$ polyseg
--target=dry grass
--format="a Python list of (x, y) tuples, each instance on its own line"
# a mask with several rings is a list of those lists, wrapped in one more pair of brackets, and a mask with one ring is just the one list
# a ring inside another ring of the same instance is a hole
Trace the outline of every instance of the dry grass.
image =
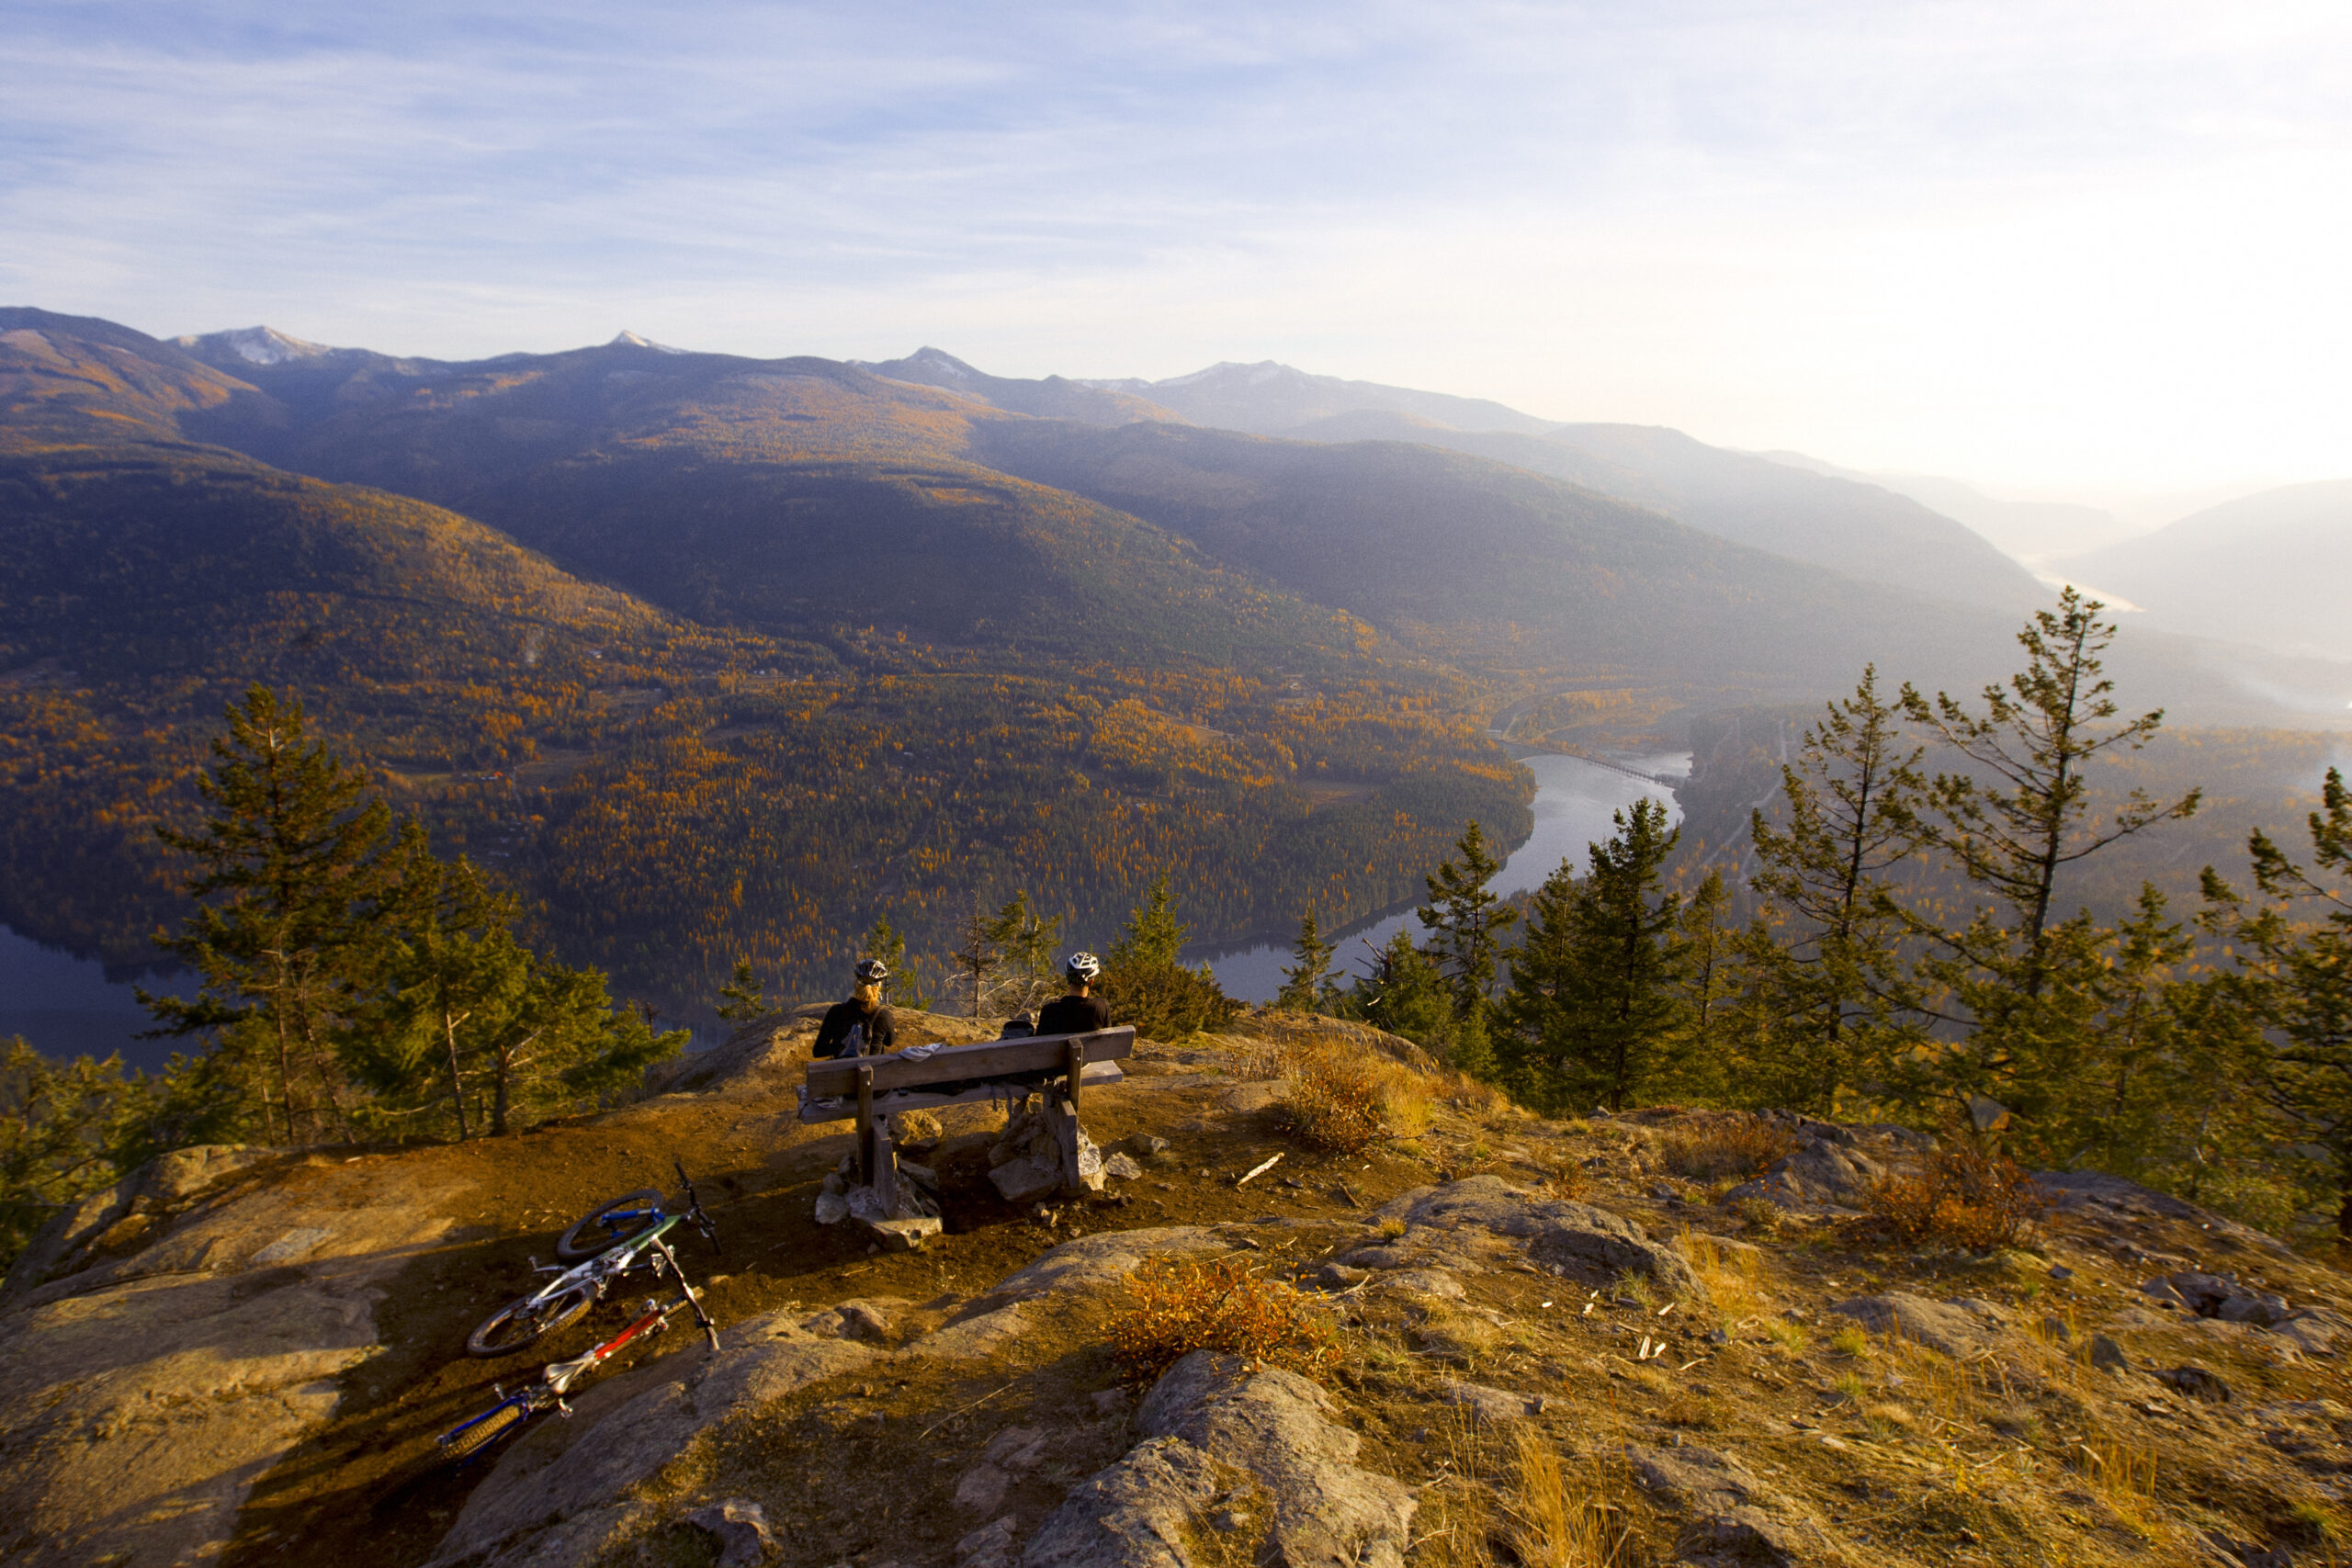
[(1108, 1326), (1112, 1352), (1124, 1375), (1136, 1385), (1148, 1384), (1191, 1351), (1204, 1348), (1317, 1375), (1338, 1356), (1337, 1335), (1302, 1293), (1253, 1269), (1245, 1258), (1223, 1258), (1204, 1261), (1163, 1256), (1146, 1261), (1128, 1280), (1131, 1301)]
[(1703, 1286), (1706, 1295), (1726, 1329), (1767, 1309), (1762, 1286), (1762, 1257), (1758, 1248), (1724, 1246), (1716, 1238), (1684, 1226), (1677, 1235), (1678, 1246)]
[(1495, 1568), (1505, 1562), (1525, 1568), (1656, 1568), (1650, 1515), (1617, 1442), (1604, 1439), (1589, 1454), (1564, 1459), (1541, 1432), (1524, 1424), (1495, 1428), (1457, 1415), (1446, 1427), (1446, 1457), (1439, 1481), (1424, 1490), (1411, 1561), (1419, 1568)]
[(1516, 1436), (1515, 1485), (1507, 1507), (1513, 1522), (1510, 1546), (1520, 1562), (1531, 1568), (1631, 1568), (1653, 1560), (1623, 1501), (1634, 1489), (1623, 1457), (1613, 1455), (1567, 1467), (1541, 1433), (1522, 1428)]
[(1748, 1112), (1711, 1113), (1694, 1126), (1667, 1132), (1660, 1140), (1658, 1157), (1666, 1170), (1692, 1179), (1713, 1179), (1728, 1177), (1743, 1179), (1764, 1175), (1771, 1166), (1793, 1151), (1797, 1141), (1793, 1131)]
[(1869, 1213), (1896, 1241), (1912, 1246), (1933, 1243), (1984, 1251), (2012, 1245), (2028, 1234), (2046, 1204), (2030, 1174), (2001, 1152), (1981, 1146), (1962, 1136), (1951, 1135), (1926, 1157), (1919, 1176), (1894, 1176), (1880, 1183), (1870, 1195)]

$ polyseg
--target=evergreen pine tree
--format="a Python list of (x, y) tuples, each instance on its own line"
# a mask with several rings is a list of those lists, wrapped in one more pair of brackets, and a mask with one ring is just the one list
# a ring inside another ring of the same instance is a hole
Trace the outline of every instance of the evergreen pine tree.
[(735, 963), (730, 979), (718, 989), (719, 1000), (714, 1010), (719, 1018), (732, 1021), (748, 1021), (766, 1016), (771, 1010), (764, 998), (763, 987), (748, 959), (739, 958)]
[(2339, 770), (2331, 766), (2324, 778), (2321, 808), (2306, 818), (2313, 853), (2306, 867), (2257, 829), (2247, 844), (2256, 888), (2270, 902), (2250, 909), (2209, 867), (2205, 874), (2207, 894), (2216, 906), (2216, 924), (2233, 936), (2245, 964), (2237, 990), (2256, 1004), (2273, 1036), (2264, 1076), (2267, 1093), (2302, 1143), (2321, 1152), (2335, 1208), (2339, 1246), (2352, 1245), (2352, 791)]
[(369, 928), (380, 961), (376, 1001), (344, 1036), (344, 1058), (366, 1077), (385, 1109), (403, 1100), (447, 1103), (459, 1141), (486, 1129), (484, 1117), (469, 1117), (469, 1089), (479, 1086), (475, 1070), (526, 1000), (531, 960), (508, 931), (517, 908), (512, 897), (491, 889), (466, 858), (445, 863), (432, 855), (422, 823), (412, 818), (403, 823), (389, 863), (396, 874)]
[(1240, 1005), (1226, 996), (1208, 965), (1188, 968), (1178, 958), (1190, 931), (1172, 912), (1169, 874), (1163, 871), (1152, 883), (1104, 956), (1107, 966), (1095, 989), (1109, 1007), (1114, 1022), (1131, 1024), (1148, 1037), (1168, 1040), (1221, 1027), (1239, 1013)]
[(1283, 971), (1284, 983), (1275, 1000), (1276, 1007), (1311, 1012), (1324, 1010), (1330, 986), (1329, 972), (1335, 948), (1320, 935), (1315, 911), (1311, 907), (1302, 914), (1299, 931), (1292, 949), (1293, 964)]
[(1917, 853), (1928, 832), (1918, 817), (1923, 749), (1902, 741), (1898, 713), (1880, 700), (1871, 665), (1850, 697), (1835, 702), (1804, 736), (1796, 761), (1782, 767), (1781, 821), (1753, 812), (1750, 835), (1759, 864), (1751, 883), (1764, 908), (1736, 942), (1750, 979), (1737, 1078), (1741, 1099), (1833, 1115), (1840, 1088), (1869, 1077), (1917, 1038), (1905, 1008), (1914, 999), (1902, 960), (1905, 922), (1890, 888), (1888, 875)]
[(354, 1006), (368, 939), (357, 914), (380, 892), (390, 811), (368, 792), (364, 771), (342, 762), (309, 736), (301, 705), (255, 683), (226, 713), (228, 734), (211, 742), (212, 766), (198, 782), (210, 814), (192, 833), (159, 825), (158, 838), (197, 863), (185, 890), (203, 902), (176, 937), (158, 937), (160, 944), (202, 978), (194, 1000), (141, 995), (166, 1035), (211, 1031), (257, 1089), (263, 1135), (292, 1143), (334, 1130), (352, 1135), (331, 1045), (339, 1023)]
[(1683, 1008), (1674, 943), (1680, 900), (1660, 890), (1661, 866), (1679, 836), (1668, 826), (1664, 805), (1645, 797), (1613, 816), (1617, 830), (1607, 842), (1589, 846), (1588, 875), (1578, 879), (1566, 862), (1534, 896), (1527, 935), (1512, 955), (1512, 985), (1502, 1004), (1508, 1034), (1494, 1046), (1505, 1079), (1539, 1108), (1553, 1111), (1598, 1099), (1616, 1111), (1662, 1082), (1674, 1066)]
[(1501, 866), (1488, 852), (1481, 826), (1474, 819), (1457, 844), (1457, 858), (1449, 858), (1425, 878), (1430, 902), (1415, 910), (1418, 918), (1430, 933), (1424, 949), (1447, 976), (1457, 1016), (1486, 1013), (1496, 973), (1501, 933), (1516, 921), (1519, 914), (1487, 887)]
[(1683, 991), (1684, 1037), (1675, 1054), (1672, 1089), (1680, 1098), (1720, 1101), (1731, 1077), (1734, 1001), (1741, 983), (1734, 934), (1724, 926), (1731, 897), (1719, 869), (1711, 868), (1698, 887), (1680, 902), (1670, 941), (1670, 963)]
[(2054, 611), (2040, 611), (2018, 636), (2029, 664), (2006, 685), (1986, 686), (1983, 716), (1941, 693), (1932, 705), (1906, 684), (1902, 710), (1974, 765), (1974, 772), (1939, 773), (1928, 784), (1922, 834), (1995, 901), (1956, 933), (1914, 920), (1912, 927), (1939, 946), (1923, 971), (1950, 990), (1969, 1036), (1958, 1049), (1921, 1055), (1905, 1065), (1901, 1082), (1909, 1098), (1959, 1100), (1976, 1093), (1999, 1100), (2034, 1122), (2045, 1119), (2086, 1070), (2098, 970), (2107, 962), (2105, 937), (2086, 915), (2060, 922), (2053, 915), (2060, 873), (2111, 844), (2197, 810), (2199, 791), (2163, 805), (2136, 789), (2104, 823), (2090, 823), (2086, 766), (2105, 752), (2140, 749), (2162, 724), (2161, 710), (2109, 726), (2119, 710), (2099, 656), (2112, 640), (2115, 627), (2070, 586)]
[(1106, 955), (1113, 967), (1140, 964), (1159, 966), (1176, 964), (1182, 947), (1189, 935), (1189, 929), (1178, 921), (1171, 908), (1169, 873), (1163, 870), (1148, 888), (1143, 902), (1132, 909), (1119, 939), (1113, 943)]

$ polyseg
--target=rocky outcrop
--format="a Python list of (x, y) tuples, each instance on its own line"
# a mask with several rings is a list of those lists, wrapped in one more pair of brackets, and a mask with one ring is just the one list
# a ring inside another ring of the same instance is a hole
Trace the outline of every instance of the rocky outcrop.
[(2169, 1220), (2194, 1225), (2211, 1239), (2245, 1248), (2281, 1255), (2292, 1255), (2286, 1244), (2171, 1194), (2161, 1192), (2120, 1177), (2089, 1171), (2037, 1173), (2034, 1182), (2054, 1211), (2076, 1213), (2098, 1223), (2131, 1227), (2149, 1219)]
[(2, 1544), (14, 1564), (193, 1564), (217, 1556), (256, 1479), (335, 1410), (338, 1375), (379, 1349), (375, 1313), (390, 1277), (446, 1229), (442, 1191), (373, 1161), (354, 1165), (218, 1148), (184, 1150), (157, 1161), (52, 1224), (15, 1271), (0, 1330), (0, 1383), (12, 1396), (0, 1406), (0, 1517), (19, 1522)]
[(1343, 1261), (1352, 1267), (1385, 1270), (1423, 1266), (1487, 1268), (1506, 1256), (1521, 1255), (1540, 1266), (1606, 1280), (1626, 1271), (1648, 1277), (1678, 1295), (1703, 1296), (1703, 1290), (1688, 1262), (1672, 1247), (1652, 1241), (1639, 1225), (1611, 1211), (1571, 1201), (1539, 1198), (1490, 1175), (1408, 1191), (1378, 1212), (1380, 1219), (1401, 1222), (1406, 1230), (1392, 1241), (1358, 1248)]
[(1194, 1544), (1211, 1530), (1230, 1534), (1251, 1560), (1310, 1568), (1400, 1568), (1415, 1505), (1412, 1494), (1396, 1482), (1354, 1466), (1359, 1438), (1329, 1418), (1334, 1407), (1323, 1389), (1297, 1375), (1197, 1350), (1163, 1375), (1146, 1398), (1136, 1421), (1145, 1439), (1123, 1460), (1080, 1484), (1039, 1529), (1021, 1559), (1023, 1568), (1187, 1568), (1214, 1560)]

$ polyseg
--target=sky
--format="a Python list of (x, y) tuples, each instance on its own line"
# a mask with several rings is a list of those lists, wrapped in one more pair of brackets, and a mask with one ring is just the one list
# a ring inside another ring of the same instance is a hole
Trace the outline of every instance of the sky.
[(2165, 0), (1717, 3), (992, 4), (898, 0), (832, 4), (264, 4), (0, 0), (0, 302), (103, 316), (161, 335), (267, 323), (309, 340), (449, 358), (577, 346), (627, 330), (694, 349), (881, 359), (933, 344), (999, 375), (1169, 376), (1238, 359), (1488, 398), (1550, 418), (1671, 424), (1728, 446), (1803, 451), (1859, 469), (1959, 475), (2009, 494), (2207, 493), (2352, 473), (2352, 6)]

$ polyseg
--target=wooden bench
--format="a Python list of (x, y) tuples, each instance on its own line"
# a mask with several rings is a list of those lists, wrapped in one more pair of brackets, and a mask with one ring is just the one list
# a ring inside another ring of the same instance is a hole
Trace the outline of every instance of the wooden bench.
[(1079, 1034), (1033, 1036), (940, 1047), (918, 1057), (902, 1051), (877, 1055), (820, 1059), (808, 1065), (799, 1119), (804, 1124), (853, 1118), (856, 1123), (859, 1185), (873, 1186), (884, 1171), (895, 1178), (896, 1154), (889, 1147), (888, 1119), (892, 1113), (1029, 1094), (1057, 1088), (1074, 1131), (1082, 1084), (1117, 1083), (1125, 1075), (1116, 1063), (1132, 1055), (1136, 1031), (1127, 1025)]

